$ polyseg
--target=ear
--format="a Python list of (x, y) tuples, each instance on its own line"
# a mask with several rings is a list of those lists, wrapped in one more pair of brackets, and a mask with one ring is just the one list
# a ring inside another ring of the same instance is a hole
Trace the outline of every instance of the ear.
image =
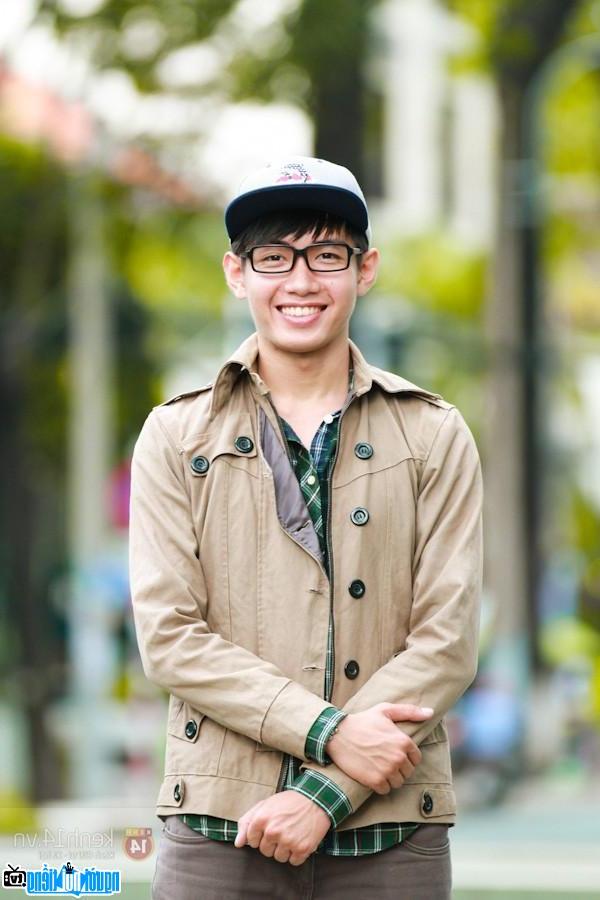
[(374, 284), (376, 280), (380, 258), (379, 252), (376, 248), (372, 248), (367, 251), (359, 258), (358, 269), (357, 296), (364, 296)]
[(223, 261), (223, 268), (227, 285), (237, 299), (245, 299), (247, 295), (245, 284), (244, 271), (244, 263), (242, 259), (231, 251), (227, 251), (224, 256)]

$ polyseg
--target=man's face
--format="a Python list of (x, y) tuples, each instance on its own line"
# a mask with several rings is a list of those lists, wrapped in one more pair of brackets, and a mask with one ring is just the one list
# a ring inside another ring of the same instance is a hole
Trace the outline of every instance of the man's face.
[[(230, 252), (225, 255), (224, 267), (229, 287), (237, 297), (247, 299), (259, 338), (282, 351), (293, 353), (307, 353), (321, 350), (336, 340), (347, 339), (349, 331), (349, 320), (358, 297), (366, 292), (375, 281), (378, 259), (378, 250), (372, 249), (360, 257), (352, 257), (348, 269), (331, 272), (315, 272), (310, 270), (304, 258), (298, 257), (292, 270), (281, 274), (262, 274), (254, 271), (249, 260), (242, 260)], [(284, 243), (300, 249), (322, 240), (341, 241), (353, 245), (346, 235), (316, 235), (308, 234), (296, 239), (289, 236), (276, 243)]]

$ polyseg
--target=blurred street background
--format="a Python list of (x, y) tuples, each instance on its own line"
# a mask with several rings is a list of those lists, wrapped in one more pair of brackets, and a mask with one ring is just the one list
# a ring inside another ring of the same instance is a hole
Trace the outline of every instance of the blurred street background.
[(166, 697), (144, 679), (133, 632), (127, 576), (129, 461), (134, 441), (151, 406), (210, 381), (223, 360), (253, 328), (243, 303), (228, 296), (220, 269), (226, 241), (221, 211), (245, 172), (275, 156), (297, 153), (324, 157), (352, 168), (366, 192), (383, 265), (378, 284), (357, 306), (351, 334), (370, 361), (440, 393), (460, 408), (477, 439), (484, 469), (486, 561), (479, 675), (449, 719), (461, 816), (453, 834), (456, 900), (600, 898), (600, 0), (23, 0), (3, 4), (0, 20), (0, 402), (2, 434), (0, 612), (0, 846), (2, 867), (89, 862), (122, 867), (126, 899), (148, 897), (160, 827), (152, 809), (161, 777)]

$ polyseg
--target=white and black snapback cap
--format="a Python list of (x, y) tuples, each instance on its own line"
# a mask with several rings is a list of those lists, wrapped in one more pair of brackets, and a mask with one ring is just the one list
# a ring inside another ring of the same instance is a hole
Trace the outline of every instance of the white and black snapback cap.
[(302, 156), (294, 156), (272, 162), (246, 176), (241, 183), (236, 195), (227, 206), (225, 213), (225, 224), (229, 238), (233, 241), (252, 221), (267, 213), (296, 209), (309, 209), (338, 216), (364, 234), (370, 243), (371, 235), (367, 205), (361, 189), (354, 175), (345, 167), (325, 160)]

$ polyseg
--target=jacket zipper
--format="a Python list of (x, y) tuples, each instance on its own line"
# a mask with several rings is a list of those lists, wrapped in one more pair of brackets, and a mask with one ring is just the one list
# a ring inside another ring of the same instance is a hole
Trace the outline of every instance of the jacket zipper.
[(275, 793), (278, 793), (282, 790), (285, 773), (287, 767), (286, 762), (287, 764), (288, 754), (284, 754), (283, 757), (280, 769), (280, 771), (276, 788)]

